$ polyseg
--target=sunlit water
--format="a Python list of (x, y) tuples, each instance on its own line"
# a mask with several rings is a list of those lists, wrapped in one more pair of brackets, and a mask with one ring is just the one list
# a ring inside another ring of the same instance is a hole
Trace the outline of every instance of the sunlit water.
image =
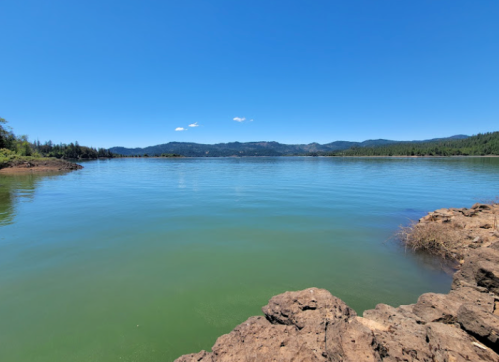
[(393, 305), (414, 303), (422, 292), (447, 292), (450, 286), (450, 277), (436, 264), (408, 253), (389, 240), (398, 226), (438, 208), (469, 206), (477, 201), (499, 195), (499, 158), (393, 158), (296, 158), (145, 159), (130, 159), (87, 162), (83, 170), (62, 175), (0, 176), (0, 361), (45, 361), (170, 361), (182, 354), (210, 348), (218, 336), (229, 331), (250, 316), (261, 314), (260, 308), (275, 294), (314, 286), (327, 289), (360, 312), (381, 302)]

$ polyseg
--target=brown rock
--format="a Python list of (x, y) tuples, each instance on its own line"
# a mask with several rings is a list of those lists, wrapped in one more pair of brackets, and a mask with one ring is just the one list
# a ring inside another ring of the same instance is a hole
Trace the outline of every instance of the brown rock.
[(472, 209), (441, 209), (427, 215), (420, 222), (445, 222), (445, 227), (459, 232), (462, 237), (454, 252), (464, 257), (459, 271), (455, 273), (451, 291), (447, 294), (428, 293), (421, 295), (416, 304), (402, 306), (395, 308), (381, 303), (372, 310), (366, 310), (361, 318), (342, 301), (325, 290), (314, 288), (296, 292), (287, 292), (274, 297), (262, 309), (266, 316), (252, 317), (229, 333), (219, 338), (209, 353), (205, 351), (180, 357), (176, 362), (245, 362), (254, 361), (373, 362), (430, 361), (434, 362), (499, 361), (499, 242), (495, 242), (494, 234), (480, 226), (487, 224), (495, 225), (499, 209), (498, 205), (475, 204)]
[(493, 207), (491, 205), (487, 204), (475, 203), (472, 207), (472, 209), (479, 210), (485, 210), (490, 211), (488, 210), (493, 210)]
[(182, 356), (175, 360), (177, 362), (200, 362), (198, 361), (207, 362), (213, 362), (212, 353), (205, 352), (204, 350), (200, 352), (199, 353), (186, 355)]
[(483, 309), (471, 304), (463, 304), (458, 311), (457, 319), (463, 329), (494, 350), (496, 353), (499, 352), (499, 317), (491, 313), (486, 313)]
[(440, 322), (446, 324), (454, 324), (457, 320), (457, 313), (461, 305), (468, 303), (474, 304), (488, 313), (492, 313), (494, 309), (494, 296), (488, 293), (482, 293), (473, 288), (468, 287), (464, 287), (457, 290), (453, 290), (448, 294), (444, 294), (428, 293), (421, 295), (413, 309), (414, 314), (426, 322)]
[(458, 362), (471, 361), (498, 361), (498, 357), (494, 352), (478, 343), (463, 331), (453, 326), (447, 325), (440, 323), (429, 323), (427, 326), (427, 338), (429, 350), (431, 351), (432, 357), (431, 361), (441, 362), (446, 361), (454, 361)]
[[(496, 353), (499, 331), (499, 317), (492, 314), (494, 307), (494, 298), (491, 294), (481, 293), (474, 288), (463, 288), (452, 291), (447, 295), (429, 293), (421, 296), (417, 304), (395, 308), (380, 303), (375, 309), (366, 311), (363, 318), (358, 316), (340, 300), (324, 290), (313, 288), (298, 292), (287, 292), (272, 298), (263, 309), (267, 317), (252, 317), (237, 327), (230, 333), (219, 338), (210, 352), (201, 352), (180, 357), (176, 362), (213, 362), (282, 361), (344, 362), (455, 361), (499, 361), (499, 357)], [(459, 324), (448, 324), (447, 315), (455, 316)]]
[[(347, 320), (341, 320), (336, 322), (327, 329), (326, 336), (326, 350), (329, 361), (336, 362), (353, 362), (357, 361), (376, 362), (381, 360), (378, 351), (373, 350), (374, 338), (373, 329), (385, 329), (384, 325), (377, 325), (377, 322), (358, 317), (353, 317)], [(370, 325), (366, 321), (372, 322)]]
[(499, 254), (498, 245), (493, 244), (491, 247), (485, 248), (485, 247), (469, 250), (465, 256), (465, 261), (462, 265), (461, 270), (455, 273), (452, 288), (456, 289), (462, 286), (468, 286), (481, 288), (483, 290), (491, 291), (497, 294), (499, 291), (499, 270), (496, 265), (499, 265)]
[(325, 347), (325, 333), (330, 321), (334, 322), (344, 320), (357, 314), (338, 298), (334, 297), (327, 290), (311, 288), (297, 292), (288, 292), (275, 296), (270, 300), (268, 305), (262, 308), (266, 317), (252, 317), (238, 326), (230, 333), (222, 336), (217, 340), (210, 353), (203, 352), (180, 357), (176, 362), (210, 361), (208, 362), (265, 361), (327, 361)]
[(376, 351), (381, 361), (431, 361), (431, 353), (426, 338), (426, 328), (423, 322), (415, 315), (399, 308), (394, 308), (380, 303), (375, 309), (364, 312), (364, 317), (386, 326), (386, 330), (377, 329), (373, 329), (374, 339), (372, 348)]
[[(326, 361), (323, 355), (324, 349), (324, 332), (319, 334), (313, 333), (309, 330), (305, 330), (303, 334), (293, 325), (278, 325), (270, 324), (269, 321), (262, 317), (253, 317), (237, 327), (230, 333), (219, 338), (213, 347), (213, 360), (222, 362), (229, 361), (288, 361), (293, 358), (297, 361)], [(316, 325), (324, 330), (324, 324), (320, 327), (320, 322)]]
[(463, 209), (461, 212), (464, 216), (469, 217), (475, 216), (478, 213), (474, 210)]
[(314, 288), (310, 288), (303, 291), (295, 292), (287, 292), (271, 298), (268, 305), (263, 307), (262, 310), (270, 322), (274, 324), (295, 325), (299, 330), (307, 326), (312, 326), (318, 321), (331, 320), (356, 315), (356, 313), (341, 300), (333, 296), (326, 290)]
[(484, 287), (488, 290), (496, 294), (499, 294), (499, 265), (494, 262), (488, 261), (487, 260), (478, 262), (478, 267), (476, 273), (476, 282), (478, 286)]

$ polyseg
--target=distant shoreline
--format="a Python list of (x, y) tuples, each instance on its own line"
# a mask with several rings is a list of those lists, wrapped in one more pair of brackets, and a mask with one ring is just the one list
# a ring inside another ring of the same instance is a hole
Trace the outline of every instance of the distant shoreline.
[[(385, 156), (369, 156), (365, 155), (367, 156), (317, 156), (320, 157), (333, 157), (356, 158), (490, 158), (499, 157), (499, 155), (461, 155), (441, 156), (433, 156), (429, 155), (419, 156), (405, 156), (401, 155)], [(309, 156), (312, 157), (314, 156)]]
[[(43, 158), (39, 159), (34, 159), (27, 161), (23, 161), (12, 162), (8, 165), (0, 168), (0, 175), (24, 174), (48, 172), (59, 172), (79, 170), (84, 167), (80, 165), (66, 160), (58, 159)], [(461, 155), (445, 156), (402, 156), (398, 155), (390, 156), (319, 156), (297, 155), (280, 155), (278, 156), (192, 156), (170, 157), (151, 156), (145, 157), (118, 157), (115, 159), (166, 159), (170, 160), (179, 159), (215, 159), (238, 158), (294, 158), (298, 157), (309, 158), (366, 158), (372, 159), (377, 158), (387, 159), (418, 158), (430, 159), (471, 158), (497, 158), (499, 155), (488, 155), (478, 156), (474, 155), (468, 156)], [(99, 160), (97, 159), (85, 160), (87, 162)]]
[(108, 151), (113, 154), (129, 157), (140, 156), (166, 156), (181, 155), (185, 157), (207, 157), (211, 156), (220, 157), (234, 156), (238, 157), (251, 156), (329, 156), (337, 157), (344, 156), (384, 156), (388, 157), (395, 156), (434, 156), (499, 155), (499, 131), (494, 132), (480, 133), (472, 136), (458, 135), (445, 138), (437, 138), (425, 140), (405, 141), (400, 141), (384, 139), (370, 139), (362, 142), (342, 141), (336, 141), (324, 144), (315, 143), (301, 144), (288, 144), (271, 141), (245, 142), (235, 142), (207, 144), (192, 142), (171, 142), (144, 147), (111, 147)]
[(423, 156), (405, 156), (401, 155), (385, 156), (340, 156), (342, 155), (334, 156), (327, 156), (321, 155), (317, 156), (305, 155), (269, 155), (261, 156), (254, 155), (250, 156), (190, 156), (172, 157), (150, 156), (133, 156), (115, 157), (115, 159), (187, 159), (191, 158), (204, 159), (236, 158), (260, 158), (267, 157), (278, 158), (285, 157), (289, 158), (296, 157), (319, 158), (494, 158), (499, 157), (499, 155), (462, 155), (440, 156), (431, 156), (427, 155)]

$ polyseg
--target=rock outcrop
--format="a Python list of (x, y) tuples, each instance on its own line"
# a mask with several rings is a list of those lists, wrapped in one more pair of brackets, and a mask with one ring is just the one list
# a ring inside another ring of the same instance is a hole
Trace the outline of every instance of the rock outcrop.
[(491, 204), (476, 203), (470, 208), (445, 208), (434, 211), (421, 218), (415, 227), (435, 226), (440, 225), (440, 228), (433, 228), (434, 232), (438, 233), (442, 236), (446, 234), (439, 243), (443, 249), (441, 255), (457, 261), (462, 261), (468, 249), (475, 249), (489, 246), (493, 243), (499, 240), (498, 219), (499, 221), (499, 203)]
[(454, 276), (452, 288), (448, 294), (427, 293), (420, 296), (417, 303), (396, 308), (383, 304), (377, 305), (375, 309), (365, 311), (361, 318), (342, 301), (323, 289), (312, 288), (301, 291), (289, 292), (273, 297), (262, 310), (265, 316), (251, 317), (228, 334), (220, 337), (210, 352), (203, 351), (178, 358), (176, 362), (324, 361), (345, 362), (376, 361), (428, 361), (449, 362), (472, 361), (499, 361), (499, 242), (494, 243), (484, 242), (477, 248), (466, 248), (462, 267)]
[(33, 158), (28, 161), (22, 159), (10, 161), (8, 163), (0, 165), (0, 173), (19, 173), (40, 172), (69, 171), (78, 170), (84, 167), (80, 165), (66, 160), (61, 159), (49, 158)]

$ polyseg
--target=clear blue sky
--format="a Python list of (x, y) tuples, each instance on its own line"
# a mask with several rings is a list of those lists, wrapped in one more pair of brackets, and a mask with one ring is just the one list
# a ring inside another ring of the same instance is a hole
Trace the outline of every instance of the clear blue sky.
[[(410, 140), (499, 130), (499, 2), (495, 0), (466, 1), (454, 0), (278, 1), (160, 0), (156, 1), (102, 0), (69, 1), (65, 0), (1, 0), (0, 5), (0, 116), (8, 120), (15, 132), (36, 139), (67, 143), (78, 139), (80, 144), (105, 147), (118, 146), (138, 147), (176, 141), (215, 142), (273, 140), (286, 143), (330, 142), (336, 140), (358, 141), (375, 138)], [(243, 122), (234, 121), (235, 117), (246, 118)], [(199, 127), (187, 127), (196, 122)], [(188, 131), (174, 131), (180, 127)]]

